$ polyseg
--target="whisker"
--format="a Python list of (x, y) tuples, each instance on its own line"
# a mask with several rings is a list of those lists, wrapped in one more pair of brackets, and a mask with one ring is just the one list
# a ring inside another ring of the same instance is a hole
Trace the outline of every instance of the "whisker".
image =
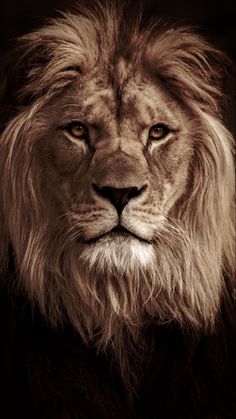
[(71, 106), (77, 107), (81, 109), (81, 105), (76, 103), (70, 103), (68, 104), (63, 105), (62, 104), (61, 109), (68, 107), (72, 107)]

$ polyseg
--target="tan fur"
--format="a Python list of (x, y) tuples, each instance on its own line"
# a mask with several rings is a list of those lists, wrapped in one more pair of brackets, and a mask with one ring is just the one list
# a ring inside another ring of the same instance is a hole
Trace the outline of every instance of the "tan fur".
[[(23, 38), (21, 62), (26, 65), (27, 81), (15, 91), (18, 109), (6, 124), (0, 138), (2, 235), (1, 240), (2, 269), (7, 266), (9, 246), (13, 247), (16, 266), (20, 277), (20, 285), (32, 302), (37, 304), (49, 322), (55, 326), (64, 322), (66, 316), (87, 344), (93, 344), (102, 349), (112, 348), (122, 371), (127, 373), (127, 355), (132, 345), (141, 345), (141, 331), (150, 321), (158, 323), (177, 322), (184, 328), (192, 328), (197, 331), (214, 329), (222, 297), (229, 287), (234, 286), (234, 176), (232, 150), (232, 138), (221, 119), (219, 104), (221, 96), (214, 65), (222, 59), (220, 53), (209, 46), (207, 42), (187, 28), (176, 28), (163, 32), (160, 24), (142, 30), (137, 22), (126, 27), (121, 11), (113, 6), (93, 12), (84, 10), (82, 15), (66, 14), (46, 27)], [(95, 194), (92, 183), (120, 188), (147, 186), (142, 195), (131, 200), (122, 212), (120, 223), (140, 239), (108, 232), (119, 223), (118, 214), (110, 202)], [(90, 143), (74, 139), (57, 128), (71, 120), (83, 121), (90, 129)], [(148, 140), (148, 129), (158, 123), (165, 123), (172, 128), (171, 134), (164, 140), (153, 142)]]

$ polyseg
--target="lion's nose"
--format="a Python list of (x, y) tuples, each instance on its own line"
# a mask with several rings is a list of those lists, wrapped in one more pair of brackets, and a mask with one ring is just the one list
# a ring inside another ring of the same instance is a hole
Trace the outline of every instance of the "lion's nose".
[(110, 201), (114, 206), (119, 214), (121, 213), (123, 209), (128, 203), (131, 199), (138, 197), (142, 194), (147, 187), (147, 185), (143, 185), (142, 187), (138, 188), (139, 187), (117, 188), (108, 186), (100, 187), (96, 186), (98, 185), (93, 184), (93, 187), (97, 194), (106, 199)]

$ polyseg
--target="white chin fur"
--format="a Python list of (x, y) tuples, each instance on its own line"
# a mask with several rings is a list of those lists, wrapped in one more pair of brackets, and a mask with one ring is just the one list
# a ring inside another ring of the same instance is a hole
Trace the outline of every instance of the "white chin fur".
[(114, 269), (119, 271), (120, 273), (133, 272), (136, 270), (146, 270), (155, 262), (155, 253), (152, 244), (142, 242), (132, 237), (126, 237), (118, 236), (116, 237), (104, 237), (91, 244), (86, 244), (80, 255), (80, 259), (91, 269), (96, 268), (103, 272), (108, 271), (112, 273)]

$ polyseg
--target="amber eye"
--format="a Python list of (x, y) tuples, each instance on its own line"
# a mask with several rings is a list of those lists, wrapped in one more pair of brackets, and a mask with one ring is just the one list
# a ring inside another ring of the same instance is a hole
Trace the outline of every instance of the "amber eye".
[(78, 121), (74, 121), (69, 124), (63, 127), (64, 130), (68, 132), (71, 136), (77, 139), (86, 139), (88, 136), (88, 128), (82, 123)]
[(149, 138), (153, 140), (158, 140), (162, 139), (167, 136), (167, 135), (170, 131), (170, 129), (164, 124), (163, 124), (159, 123), (161, 124), (157, 124), (151, 127), (149, 131)]

